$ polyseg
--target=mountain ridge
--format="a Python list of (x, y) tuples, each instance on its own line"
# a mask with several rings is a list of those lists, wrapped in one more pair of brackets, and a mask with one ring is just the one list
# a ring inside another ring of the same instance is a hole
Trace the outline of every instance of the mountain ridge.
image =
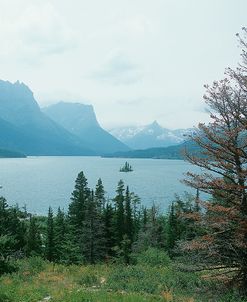
[(194, 130), (190, 129), (179, 129), (171, 130), (163, 127), (155, 120), (150, 124), (143, 126), (139, 126), (114, 128), (110, 130), (110, 133), (114, 135), (123, 142), (133, 149), (137, 150), (142, 149), (162, 147), (166, 147), (183, 143), (186, 139), (186, 135), (191, 133)]
[(0, 148), (11, 150), (23, 153), (27, 155), (95, 155), (95, 153), (76, 137), (47, 117), (44, 113), (42, 113), (38, 104), (34, 98), (33, 93), (26, 85), (18, 81), (13, 84), (8, 81), (4, 81), (0, 80)]
[(100, 155), (120, 151), (127, 151), (131, 149), (102, 128), (98, 122), (92, 105), (86, 105), (79, 103), (68, 103), (62, 102), (43, 109), (42, 110), (34, 97), (33, 93), (27, 85), (18, 81), (14, 83), (7, 81), (0, 80), (0, 148), (8, 150), (11, 150), (29, 155)]

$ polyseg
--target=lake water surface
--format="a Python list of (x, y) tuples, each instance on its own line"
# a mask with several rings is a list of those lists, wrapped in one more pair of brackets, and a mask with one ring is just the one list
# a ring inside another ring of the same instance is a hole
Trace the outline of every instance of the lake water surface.
[(40, 214), (46, 214), (49, 206), (56, 210), (59, 206), (67, 210), (76, 177), (80, 171), (83, 171), (87, 179), (90, 188), (94, 188), (98, 178), (102, 179), (106, 192), (106, 196), (110, 198), (114, 197), (116, 187), (119, 180), (122, 178), (126, 185), (129, 185), (130, 191), (134, 191), (141, 199), (143, 204), (150, 205), (154, 202), (163, 208), (166, 209), (174, 198), (175, 193), (181, 194), (186, 190), (195, 193), (179, 181), (184, 178), (183, 174), (187, 171), (199, 171), (199, 168), (195, 167), (184, 161), (180, 160), (135, 159), (128, 159), (128, 162), (133, 166), (134, 171), (129, 173), (119, 173), (119, 169), (127, 160), (116, 158), (86, 157), (29, 157), (22, 159), (0, 159), (0, 184), (2, 187), (0, 194), (7, 198), (8, 203), (11, 205), (18, 203), (22, 207), (25, 203), (29, 212)]

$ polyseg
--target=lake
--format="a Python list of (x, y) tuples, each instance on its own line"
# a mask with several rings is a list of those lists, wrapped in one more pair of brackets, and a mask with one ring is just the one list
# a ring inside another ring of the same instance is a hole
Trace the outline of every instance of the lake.
[(143, 204), (150, 205), (154, 202), (166, 210), (174, 197), (174, 193), (181, 194), (185, 191), (194, 192), (179, 181), (184, 178), (183, 174), (187, 171), (200, 171), (199, 168), (195, 167), (184, 161), (180, 160), (135, 159), (127, 159), (135, 171), (127, 173), (119, 172), (119, 168), (125, 163), (126, 159), (114, 158), (88, 157), (27, 157), (29, 158), (11, 159), (0, 159), (0, 184), (2, 187), (0, 194), (5, 197), (10, 205), (18, 203), (21, 208), (25, 203), (29, 212), (40, 214), (46, 214), (49, 206), (56, 210), (59, 206), (67, 210), (76, 177), (80, 171), (83, 171), (88, 181), (89, 188), (94, 188), (98, 178), (102, 179), (106, 192), (106, 196), (110, 198), (114, 197), (115, 192), (118, 181), (122, 179), (129, 188), (141, 198)]

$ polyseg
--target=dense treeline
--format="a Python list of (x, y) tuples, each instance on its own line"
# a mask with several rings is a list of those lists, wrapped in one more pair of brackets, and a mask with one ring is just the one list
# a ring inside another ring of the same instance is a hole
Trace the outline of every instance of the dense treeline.
[(89, 188), (84, 173), (80, 172), (76, 178), (74, 191), (72, 193), (71, 201), (67, 214), (59, 208), (55, 216), (50, 206), (47, 217), (35, 217), (15, 207), (8, 207), (5, 198), (0, 198), (0, 243), (1, 261), (0, 268), (1, 272), (12, 270), (11, 259), (36, 255), (41, 256), (50, 261), (67, 264), (78, 263), (92, 264), (103, 262), (119, 262), (128, 264), (135, 262), (135, 256), (151, 247), (167, 251), (171, 257), (175, 254), (174, 250), (177, 240), (185, 239), (193, 237), (196, 231), (191, 224), (180, 214), (193, 212), (196, 204), (193, 196), (187, 196), (185, 202), (178, 198), (173, 202), (169, 213), (162, 215), (154, 204), (150, 209), (141, 205), (139, 197), (129, 190), (120, 179), (116, 189), (116, 196), (111, 200), (106, 200), (104, 187), (101, 179), (99, 179), (94, 190)]

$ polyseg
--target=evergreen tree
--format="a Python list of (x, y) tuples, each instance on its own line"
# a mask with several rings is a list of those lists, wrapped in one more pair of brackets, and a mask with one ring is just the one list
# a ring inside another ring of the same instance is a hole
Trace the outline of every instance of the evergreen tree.
[(133, 192), (130, 193), (131, 201), (132, 210), (133, 226), (133, 239), (134, 241), (137, 239), (137, 235), (140, 229), (141, 225), (141, 218), (140, 201), (140, 197)]
[(131, 196), (129, 191), (129, 187), (127, 186), (125, 194), (125, 233), (132, 244), (133, 241), (134, 235), (134, 227), (132, 214), (131, 201)]
[(81, 257), (83, 252), (83, 245), (82, 247), (83, 242), (82, 238), (83, 234), (83, 230), (85, 219), (86, 206), (90, 198), (90, 190), (87, 185), (87, 180), (82, 171), (81, 171), (76, 178), (74, 191), (72, 193), (71, 202), (69, 206), (69, 213), (68, 211), (69, 223), (70, 239), (74, 245), (77, 245), (80, 251)]
[(37, 222), (37, 220), (34, 216), (30, 216), (30, 221), (28, 230), (27, 234), (26, 245), (25, 250), (26, 248), (26, 255), (28, 256), (37, 255), (41, 255), (42, 253), (42, 245), (41, 236)]
[(119, 252), (119, 257), (122, 258), (124, 263), (126, 264), (130, 264), (130, 256), (132, 251), (131, 248), (131, 241), (127, 235), (125, 234), (124, 233), (123, 239), (121, 243), (121, 248)]
[(178, 230), (177, 226), (178, 226), (177, 216), (175, 212), (175, 209), (174, 202), (172, 202), (168, 216), (166, 234), (166, 248), (171, 256), (171, 251), (174, 249), (176, 242), (179, 238)]
[[(20, 224), (18, 218), (14, 216), (15, 212), (8, 208), (8, 205), (6, 199), (0, 196), (0, 274), (11, 272), (16, 268), (11, 264), (10, 259), (22, 246), (22, 242), (17, 240), (20, 238), (16, 236), (19, 231), (19, 226)], [(13, 217), (13, 222), (12, 220)]]
[(85, 207), (85, 218), (83, 226), (82, 241), (82, 246), (84, 259), (86, 263), (94, 264), (99, 261), (103, 260), (105, 253), (104, 226), (100, 211), (98, 207), (98, 200), (96, 201), (92, 190), (91, 196), (88, 200)]
[(163, 216), (159, 215), (158, 214), (158, 210), (157, 208), (154, 204), (151, 209), (147, 209), (145, 208), (143, 209), (142, 220), (141, 226), (136, 240), (133, 247), (134, 252), (138, 253), (146, 250), (150, 247), (160, 248), (164, 248), (165, 244), (165, 221)]
[(53, 212), (51, 207), (49, 207), (47, 223), (46, 241), (45, 252), (46, 259), (50, 261), (54, 261), (55, 257), (55, 253), (56, 247), (55, 248), (54, 230), (54, 225), (53, 216)]
[(61, 262), (63, 257), (65, 258), (65, 253), (64, 248), (66, 241), (66, 233), (65, 216), (64, 212), (59, 207), (54, 222), (54, 233), (55, 257), (56, 261)]
[(106, 200), (105, 199), (105, 192), (103, 184), (101, 178), (99, 178), (97, 184), (96, 183), (95, 194), (95, 200), (97, 204), (97, 205), (101, 211), (104, 209)]
[(20, 212), (17, 207), (11, 208), (9, 208), (6, 199), (2, 197), (0, 197), (0, 236), (3, 235), (13, 236), (13, 239), (15, 243), (13, 247), (13, 251), (18, 252), (16, 251), (20, 252), (23, 250), (25, 243), (25, 236), (26, 228), (24, 222), (21, 222), (19, 217), (21, 213)]
[(0, 235), (5, 235), (7, 231), (8, 219), (8, 205), (6, 199), (4, 197), (0, 197)]
[(72, 193), (71, 202), (69, 206), (69, 212), (68, 212), (70, 220), (71, 225), (73, 225), (77, 231), (81, 231), (83, 223), (85, 216), (85, 205), (90, 195), (90, 190), (88, 186), (87, 180), (82, 170), (78, 175), (75, 182), (75, 187)]
[(104, 231), (105, 245), (105, 251), (107, 259), (112, 257), (115, 255), (114, 250), (114, 246), (116, 246), (116, 239), (114, 231), (114, 210), (112, 206), (108, 201), (103, 212)]
[(125, 220), (124, 213), (124, 182), (121, 180), (120, 180), (117, 187), (116, 192), (117, 194), (115, 198), (114, 197), (115, 207), (115, 229), (116, 243), (118, 247), (121, 247), (121, 242), (122, 242), (125, 231)]

